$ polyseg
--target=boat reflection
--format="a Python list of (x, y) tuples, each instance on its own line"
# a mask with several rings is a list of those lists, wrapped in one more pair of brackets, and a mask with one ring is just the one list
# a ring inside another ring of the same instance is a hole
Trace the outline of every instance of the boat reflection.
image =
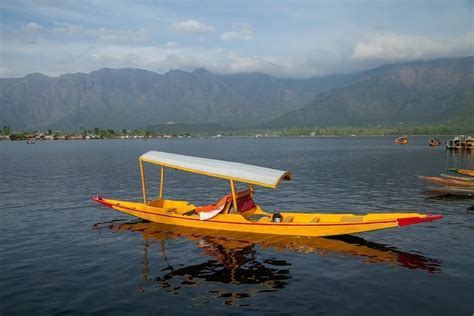
[[(145, 241), (143, 277), (144, 281), (151, 281), (149, 255), (150, 242), (154, 240), (160, 241), (161, 252), (167, 267), (162, 270), (163, 274), (155, 278), (161, 288), (176, 295), (184, 287), (199, 287), (206, 282), (234, 285), (245, 285), (245, 291), (236, 292), (235, 288), (228, 291), (220, 289), (208, 291), (214, 296), (221, 298), (228, 299), (226, 303), (231, 304), (235, 303), (238, 298), (248, 297), (260, 292), (276, 291), (285, 287), (289, 284), (291, 277), (290, 270), (291, 264), (285, 260), (275, 259), (259, 259), (257, 246), (261, 248), (281, 252), (315, 253), (322, 256), (329, 255), (345, 255), (362, 259), (363, 263), (379, 263), (393, 265), (411, 269), (420, 269), (430, 273), (441, 273), (441, 266), (438, 260), (425, 257), (421, 255), (403, 252), (388, 246), (367, 241), (361, 238), (347, 235), (328, 238), (312, 237), (293, 237), (227, 232), (217, 232), (209, 230), (187, 228), (140, 221), (141, 222), (113, 223), (106, 226), (116, 232), (130, 231), (142, 234)], [(187, 266), (176, 268), (169, 264), (166, 249), (166, 241), (180, 238), (195, 241), (196, 245), (209, 260)]]

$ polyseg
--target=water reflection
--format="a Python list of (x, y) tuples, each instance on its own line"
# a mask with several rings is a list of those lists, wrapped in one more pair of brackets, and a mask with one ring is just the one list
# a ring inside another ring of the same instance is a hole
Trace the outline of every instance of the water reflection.
[[(210, 230), (196, 229), (140, 221), (138, 222), (99, 224), (93, 225), (97, 228), (107, 227), (116, 232), (130, 231), (142, 234), (144, 239), (143, 280), (147, 282), (155, 280), (162, 289), (172, 294), (179, 294), (182, 288), (202, 287), (206, 283), (230, 285), (225, 288), (214, 288), (208, 291), (213, 297), (224, 299), (227, 304), (235, 304), (239, 298), (249, 297), (262, 292), (277, 291), (287, 286), (291, 279), (291, 263), (279, 258), (259, 258), (257, 246), (263, 249), (269, 249), (280, 252), (315, 253), (322, 256), (331, 255), (345, 255), (362, 259), (362, 262), (370, 264), (379, 263), (392, 265), (412, 269), (420, 269), (430, 273), (441, 273), (440, 261), (417, 254), (403, 252), (388, 246), (367, 241), (361, 238), (347, 235), (328, 238), (300, 237), (289, 237), (227, 232), (218, 232)], [(208, 261), (177, 267), (169, 263), (166, 247), (166, 241), (183, 238), (194, 241)], [(151, 243), (157, 239), (160, 243), (160, 252), (166, 266), (157, 277), (150, 277), (150, 263), (149, 256)]]
[(459, 149), (453, 149), (451, 150), (446, 150), (446, 161), (449, 167), (450, 166), (462, 166), (465, 162), (469, 161), (473, 158), (471, 150)]

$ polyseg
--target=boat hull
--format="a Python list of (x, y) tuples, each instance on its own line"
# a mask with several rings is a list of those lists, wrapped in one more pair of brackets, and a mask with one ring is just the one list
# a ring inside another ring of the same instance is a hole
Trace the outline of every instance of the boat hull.
[(448, 168), (449, 171), (463, 175), (465, 175), (469, 176), (474, 177), (474, 170), (464, 169), (452, 168)]
[[(439, 215), (427, 215), (415, 213), (377, 213), (364, 215), (342, 214), (314, 214), (292, 213), (282, 213), (284, 219), (295, 218), (296, 221), (278, 223), (269, 221), (265, 222), (251, 222), (242, 214), (220, 214), (209, 220), (201, 221), (198, 215), (192, 216), (177, 214), (175, 210), (146, 205), (142, 203), (106, 199), (99, 197), (93, 197), (93, 200), (101, 204), (130, 215), (153, 222), (187, 227), (249, 233), (292, 236), (327, 236), (351, 234), (403, 226), (436, 220), (443, 217)], [(259, 208), (254, 213), (264, 217), (271, 214), (263, 212)]]
[(427, 193), (432, 194), (443, 196), (450, 196), (469, 197), (474, 197), (474, 188), (452, 187), (434, 187), (429, 189), (428, 188)]
[(423, 176), (419, 176), (422, 180), (443, 186), (458, 187), (463, 187), (470, 188), (468, 187), (474, 188), (474, 182), (470, 181), (454, 179), (437, 177)]

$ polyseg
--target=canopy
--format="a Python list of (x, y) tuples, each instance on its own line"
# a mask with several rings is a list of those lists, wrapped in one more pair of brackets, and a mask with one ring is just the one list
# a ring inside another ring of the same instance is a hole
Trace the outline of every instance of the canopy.
[(142, 161), (189, 172), (201, 174), (209, 176), (237, 181), (272, 188), (276, 188), (282, 179), (289, 180), (292, 178), (290, 172), (239, 163), (216, 160), (168, 153), (156, 151), (149, 151), (138, 158)]

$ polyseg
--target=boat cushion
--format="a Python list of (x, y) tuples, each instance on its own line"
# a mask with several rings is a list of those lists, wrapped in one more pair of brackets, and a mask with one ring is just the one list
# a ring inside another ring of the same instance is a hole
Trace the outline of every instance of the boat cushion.
[(237, 199), (237, 204), (238, 212), (245, 212), (251, 209), (255, 208), (255, 204), (251, 196), (249, 195), (241, 198)]
[[(201, 220), (204, 220), (212, 218), (221, 212), (227, 210), (231, 213), (235, 213), (233, 206), (233, 199), (231, 193), (221, 198), (218, 202), (204, 206), (195, 208), (195, 212), (197, 212), (200, 216)], [(239, 213), (245, 212), (256, 207), (256, 206), (252, 198), (253, 189), (248, 189), (242, 191), (236, 192), (236, 200)]]
[(227, 195), (223, 197), (216, 203), (201, 207), (197, 207), (195, 210), (199, 215), (200, 216), (200, 220), (205, 220), (210, 219), (214, 217), (224, 210), (227, 203), (231, 201), (232, 201), (232, 197), (228, 195)]

